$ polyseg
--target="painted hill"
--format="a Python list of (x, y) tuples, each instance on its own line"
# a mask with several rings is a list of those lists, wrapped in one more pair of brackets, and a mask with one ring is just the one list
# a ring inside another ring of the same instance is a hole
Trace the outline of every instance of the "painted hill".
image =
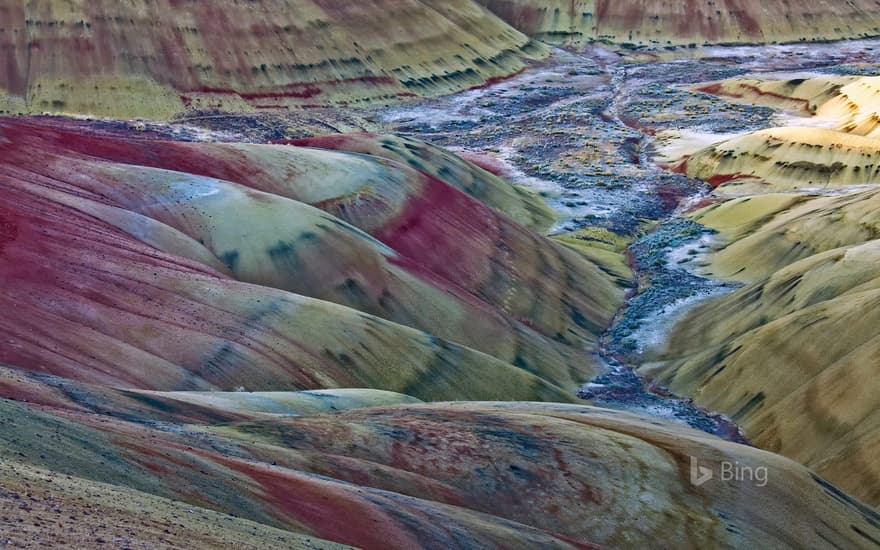
[(715, 186), (724, 185), (726, 189), (741, 192), (745, 190), (761, 191), (828, 188), (877, 183), (880, 179), (880, 141), (859, 135), (815, 127), (786, 127), (768, 129), (738, 137), (709, 147), (694, 154), (676, 166), (675, 170), (706, 181)]
[(55, 1), (2, 0), (0, 10), (0, 113), (67, 113), (130, 118), (166, 119), (197, 109), (253, 112), (315, 106), (374, 104), (411, 96), (431, 96), (465, 89), (516, 73), (524, 67), (524, 59), (546, 56), (548, 48), (529, 39), (524, 33), (548, 42), (581, 45), (597, 40), (623, 44), (757, 43), (840, 39), (880, 34), (880, 11), (871, 0), (754, 3), (726, 0), (712, 4), (649, 0), (635, 2), (585, 1), (458, 0), (442, 2), (423, 0), (374, 0), (355, 4), (310, 0), (292, 0), (225, 3), (162, 1), (111, 2), (106, 0), (84, 4)]
[(880, 136), (878, 125), (880, 116), (880, 77), (858, 76), (822, 76), (813, 78), (799, 78), (788, 80), (769, 80), (749, 78), (737, 78), (695, 86), (695, 91), (712, 94), (736, 101), (773, 107), (815, 116), (818, 121), (829, 128), (853, 135), (872, 137)]
[[(294, 547), (327, 545), (321, 539), (367, 548), (460, 547), (501, 548), (584, 548), (645, 546), (660, 537), (676, 544), (708, 546), (766, 545), (800, 547), (819, 537), (841, 547), (868, 548), (879, 533), (876, 514), (790, 461), (752, 448), (728, 443), (701, 433), (620, 412), (556, 404), (463, 403), (360, 408), (371, 400), (368, 393), (335, 396), (338, 412), (257, 418), (227, 403), (246, 402), (247, 394), (224, 394), (200, 402), (140, 392), (113, 390), (0, 368), (0, 394), (29, 399), (27, 404), (0, 399), (0, 480), (0, 507), (7, 518), (32, 522), (62, 513), (62, 521), (100, 547), (110, 547), (117, 518), (131, 517), (133, 509), (148, 508), (141, 527), (120, 535), (130, 540), (176, 540), (192, 532), (200, 545), (282, 540)], [(689, 482), (690, 455), (705, 467), (719, 469), (721, 461), (736, 460), (739, 467), (768, 468), (766, 482), (714, 480), (698, 488)], [(55, 530), (37, 528), (13, 531), (13, 540), (52, 541)], [(204, 531), (219, 522), (223, 529)], [(89, 519), (100, 512), (101, 522)]]
[(673, 133), (666, 136), (667, 162), (673, 170), (703, 179), (716, 186), (721, 186), (721, 192), (744, 193), (842, 187), (880, 183), (880, 168), (878, 164), (880, 109), (880, 77), (818, 77), (809, 79), (767, 80), (738, 78), (695, 86), (694, 91), (716, 95), (735, 101), (768, 106), (813, 117), (804, 121), (806, 125), (769, 129), (747, 134), (701, 148), (687, 145)]
[(816, 114), (819, 108), (840, 95), (842, 88), (862, 79), (861, 77), (849, 76), (840, 77), (798, 78), (788, 80), (749, 78), (734, 78), (722, 81), (697, 85), (693, 89), (699, 92), (715, 95), (734, 101), (758, 105), (764, 105), (801, 114), (812, 115)]
[(880, 453), (880, 427), (876, 359), (880, 354), (880, 333), (876, 316), (880, 285), (877, 238), (880, 233), (879, 142), (875, 137), (879, 104), (874, 77), (821, 78), (780, 81), (735, 79), (696, 88), (700, 91), (813, 115), (815, 126), (774, 128), (723, 141), (685, 157), (675, 168), (719, 186), (715, 195), (735, 194), (741, 197), (696, 212), (693, 219), (717, 231), (721, 244), (704, 265), (709, 274), (746, 283), (743, 288), (698, 308), (676, 326), (668, 351), (643, 370), (662, 383), (710, 408), (732, 415), (745, 429), (753, 443), (799, 461), (873, 505), (880, 504), (880, 470), (872, 457)]
[[(401, 392), (427, 399), (572, 399), (573, 390), (596, 370), (588, 352), (624, 297), (620, 280), (569, 247), (535, 234), (442, 180), (388, 159), (285, 145), (194, 144), (77, 133), (42, 122), (5, 121), (0, 125), (3, 201), (4, 306), (21, 314), (0, 320), (15, 344), (0, 351), (6, 363), (81, 380), (158, 390), (252, 389), (269, 390), (361, 386)], [(492, 179), (498, 189), (508, 184)]]
[(872, 0), (841, 2), (830, 0), (809, 0), (797, 3), (780, 0), (765, 2), (735, 0), (721, 0), (714, 2), (682, 2), (671, 0), (635, 0), (623, 2), (611, 0), (583, 0), (573, 1), (551, 0), (479, 0), (484, 5), (524, 33), (552, 43), (580, 45), (599, 39), (616, 43), (649, 44), (757, 43), (786, 42), (855, 38), (880, 35), (880, 10)]
[(169, 118), (190, 108), (247, 111), (271, 108), (384, 101), (401, 96), (447, 93), (482, 84), (492, 78), (506, 76), (522, 68), (521, 54), (540, 54), (542, 48), (469, 0), (433, 3), (416, 0), (375, 0), (356, 4), (310, 0), (242, 2), (113, 1), (81, 2), (2, 0), (0, 10), (0, 111), (19, 113), (63, 112), (122, 117)]
[(348, 135), (329, 135), (287, 142), (293, 145), (351, 152), (376, 156), (400, 162), (442, 180), (526, 226), (538, 231), (546, 231), (555, 220), (556, 214), (540, 200), (536, 200), (533, 192), (524, 188), (507, 184), (497, 176), (438, 147), (406, 137), (389, 135), (381, 136), (361, 133)]
[(875, 191), (842, 197), (808, 198), (800, 196), (770, 195), (734, 200), (700, 213), (696, 219), (732, 241), (712, 259), (714, 273), (752, 282), (738, 291), (698, 308), (677, 326), (664, 361), (645, 370), (662, 383), (681, 393), (695, 396), (699, 403), (733, 416), (758, 446), (798, 460), (872, 505), (880, 504), (880, 467), (871, 457), (880, 454), (880, 384), (875, 373), (880, 353), (880, 269), (880, 242), (875, 238), (880, 230), (880, 192)]
[[(260, 550), (269, 542), (280, 547), (298, 550), (343, 550), (351, 547), (319, 539), (315, 536), (267, 526), (260, 523), (186, 503), (158, 497), (119, 485), (97, 482), (18, 462), (0, 459), (0, 475), (4, 488), (0, 501), (0, 512), (4, 520), (4, 544), (14, 548), (46, 548), (71, 549), (84, 546), (102, 550), (122, 547), (227, 549)], [(53, 521), (51, 528), (41, 522), (51, 517)]]

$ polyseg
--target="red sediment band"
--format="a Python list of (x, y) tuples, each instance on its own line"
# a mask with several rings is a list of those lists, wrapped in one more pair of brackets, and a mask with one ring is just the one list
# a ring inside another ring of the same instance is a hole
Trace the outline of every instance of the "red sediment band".
[[(255, 93), (246, 93), (237, 91), (233, 89), (205, 87), (185, 90), (184, 94), (234, 95), (249, 101), (253, 100), (279, 98), (311, 99), (325, 93), (328, 88), (337, 87), (352, 84), (365, 84), (375, 86), (396, 86), (397, 82), (392, 77), (376, 76), (366, 76), (349, 79), (321, 81), (310, 83), (298, 83), (281, 86), (277, 90)], [(192, 98), (188, 95), (184, 95), (188, 100)]]
[[(738, 174), (721, 174), (712, 176), (704, 181), (714, 188), (716, 188), (726, 183), (748, 178), (748, 175), (736, 173)], [(675, 165), (666, 167), (670, 172), (688, 176), (688, 167), (689, 157), (685, 157), (684, 159)]]
[[(351, 135), (340, 134), (336, 135), (331, 135), (308, 138), (276, 140), (270, 143), (281, 145), (288, 145), (300, 147), (307, 147), (338, 150), (344, 150), (349, 142), (353, 140)], [(375, 134), (356, 134), (355, 137), (375, 137)]]
[(509, 75), (492, 77), (486, 80), (484, 84), (474, 86), (468, 89), (468, 91), (484, 89), (511, 79), (523, 73), (525, 69), (522, 69), (518, 71)]
[(725, 92), (721, 83), (715, 83), (697, 88), (696, 87), (696, 91), (712, 95), (722, 96), (729, 97), (740, 98), (743, 96), (732, 93)]
[(680, 162), (674, 165), (665, 167), (671, 172), (677, 174), (688, 175), (688, 165), (689, 157), (684, 157)]
[(661, 24), (675, 36), (716, 41), (728, 31), (727, 26), (733, 27), (738, 32), (732, 33), (746, 36), (757, 37), (761, 35), (761, 23), (752, 16), (749, 9), (736, 0), (717, 2), (721, 5), (717, 13), (727, 12), (731, 17), (732, 21), (727, 22), (716, 16), (716, 7), (707, 7), (707, 3), (695, 0), (685, 0), (679, 16), (657, 9), (666, 3), (655, 2), (653, 6), (642, 2), (622, 2), (618, 0), (596, 0), (594, 9), (597, 35), (605, 34), (605, 29), (647, 29), (652, 25)]
[(195, 449), (194, 454), (203, 454), (208, 459), (242, 476), (249, 478), (259, 485), (261, 494), (269, 508), (279, 515), (283, 521), (306, 526), (310, 532), (321, 538), (368, 548), (387, 548), (388, 537), (392, 536), (398, 540), (408, 538), (406, 531), (368, 497), (359, 495), (337, 481), (325, 481), (298, 472), (233, 458), (227, 458)]
[[(747, 91), (759, 97), (763, 97), (772, 98), (781, 101), (795, 104), (800, 106), (800, 110), (806, 113), (812, 113), (809, 100), (803, 99), (795, 98), (772, 92), (762, 90), (756, 86), (748, 84), (738, 84), (739, 88)], [(697, 91), (713, 95), (735, 99), (746, 99), (746, 93), (738, 93), (724, 90), (723, 85), (718, 83), (701, 87), (696, 89)]]
[[(416, 258), (424, 267), (446, 279), (467, 288), (478, 288), (481, 282), (472, 278), (483, 269), (474, 269), (485, 260), (480, 254), (480, 248), (487, 255), (491, 254), (490, 245), (499, 238), (496, 216), (492, 211), (464, 193), (433, 177), (425, 176), (426, 185), (421, 194), (410, 199), (401, 213), (382, 228), (375, 232), (374, 236), (396, 251), (409, 258)], [(463, 246), (469, 242), (472, 246)]]
[(739, 180), (747, 178), (748, 176), (741, 174), (724, 174), (720, 175), (716, 175), (711, 177), (706, 180), (714, 189), (722, 185), (730, 182)]

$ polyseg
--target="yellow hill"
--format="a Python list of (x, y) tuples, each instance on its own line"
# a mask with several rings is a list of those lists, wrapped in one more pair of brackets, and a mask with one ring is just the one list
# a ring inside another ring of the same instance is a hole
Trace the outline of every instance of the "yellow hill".
[(754, 0), (719, 0), (715, 2), (682, 2), (671, 0), (633, 0), (624, 2), (609, 0), (585, 0), (573, 1), (551, 0), (478, 0), (520, 30), (530, 35), (556, 43), (583, 44), (593, 40), (606, 40), (618, 43), (647, 44), (759, 43), (827, 40), (880, 35), (880, 12), (875, 2), (868, 0), (841, 2), (826, 0), (808, 0), (800, 2), (761, 2)]
[(833, 130), (811, 127), (785, 127), (759, 131), (716, 144), (700, 151), (685, 159), (677, 169), (693, 177), (705, 180), (716, 186), (723, 185), (728, 190), (759, 192), (859, 185), (880, 183), (880, 140)]
[(817, 114), (821, 117), (832, 118), (839, 120), (839, 129), (848, 133), (871, 137), (880, 137), (880, 77), (864, 77), (841, 88), (837, 96), (824, 104)]
[(762, 105), (805, 114), (815, 114), (819, 108), (840, 95), (842, 88), (859, 80), (859, 77), (845, 76), (841, 77), (799, 78), (787, 80), (771, 80), (751, 78), (736, 78), (695, 86), (693, 90), (715, 95), (744, 103)]
[(880, 242), (880, 190), (846, 196), (811, 198), (794, 195), (768, 195), (739, 199), (710, 208), (694, 217), (703, 224), (718, 229), (722, 238), (731, 242), (715, 255), (709, 267), (716, 274), (752, 283), (732, 293), (699, 307), (676, 326), (667, 352), (643, 372), (679, 393), (694, 396), (699, 404), (730, 415), (743, 426), (751, 440), (761, 447), (794, 458), (873, 505), (880, 504), (880, 464), (871, 458), (880, 454), (880, 389), (876, 371), (880, 348)]
[(749, 282), (754, 282), (770, 275), (789, 264), (816, 254), (844, 246), (857, 245), (876, 238), (880, 231), (880, 189), (855, 194), (835, 197), (812, 197), (788, 194), (772, 194), (736, 199), (695, 213), (694, 220), (718, 231), (728, 243), (711, 257), (710, 270), (715, 276)]
[(33, 113), (59, 112), (121, 117), (168, 118), (190, 109), (250, 110), (383, 101), (408, 95), (429, 96), (483, 84), (490, 79), (509, 75), (523, 68), (520, 54), (541, 54), (543, 49), (470, 0), (456, 0), (431, 5), (415, 0), (346, 3), (305, 0), (230, 2), (180, 2), (171, 0), (122, 2), (107, 0), (84, 2), (4, 0), (0, 5), (0, 111)]

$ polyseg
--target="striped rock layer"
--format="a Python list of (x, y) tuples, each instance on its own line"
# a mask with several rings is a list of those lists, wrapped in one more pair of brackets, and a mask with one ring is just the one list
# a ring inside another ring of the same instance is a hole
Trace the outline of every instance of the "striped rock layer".
[(685, 158), (676, 168), (719, 186), (715, 194), (735, 194), (739, 197), (695, 213), (694, 219), (718, 232), (720, 244), (705, 266), (711, 275), (746, 283), (743, 288), (699, 307), (676, 326), (668, 350), (644, 371), (681, 394), (693, 395), (700, 404), (733, 416), (757, 445), (800, 461), (874, 506), (880, 504), (880, 469), (874, 457), (880, 453), (880, 388), (876, 374), (880, 355), (878, 239), (880, 235), (880, 168), (874, 119), (880, 106), (872, 78), (818, 78), (800, 81), (729, 81), (701, 89), (720, 95), (791, 110), (792, 100), (802, 101), (803, 112), (815, 114), (817, 126), (772, 128), (721, 142)]
[(525, 2), (521, 0), (373, 0), (351, 4), (324, 0), (236, 1), (223, 3), (167, 0), (123, 2), (81, 2), (2, 0), (0, 8), (0, 113), (67, 113), (132, 118), (167, 119), (190, 111), (218, 110), (255, 113), (313, 106), (376, 104), (414, 96), (431, 96), (463, 90), (522, 71), (525, 59), (545, 56), (549, 50), (526, 35), (556, 44), (580, 46), (594, 41), (646, 45), (789, 42), (851, 38), (880, 35), (880, 11), (872, 0), (844, 2), (813, 0), (798, 3), (725, 0), (715, 3), (654, 0), (615, 3), (609, 0)]
[(675, 169), (690, 176), (706, 180), (714, 186), (722, 186), (721, 191), (741, 192), (746, 191), (764, 192), (803, 189), (837, 188), (877, 183), (880, 179), (880, 140), (828, 129), (812, 127), (783, 127), (759, 131), (719, 143), (697, 152), (678, 164)]
[(791, 42), (856, 38), (880, 35), (880, 10), (872, 0), (841, 2), (830, 0), (808, 0), (796, 3), (778, 0), (760, 2), (751, 0), (721, 0), (714, 2), (659, 0), (635, 0), (623, 2), (612, 0), (577, 0), (573, 1), (551, 0), (530, 1), (524, 0), (478, 0), (485, 6), (524, 33), (552, 43), (580, 45), (595, 41), (642, 45), (666, 45)]
[(107, 116), (165, 119), (188, 110), (218, 108), (235, 111), (385, 101), (404, 96), (430, 96), (484, 84), (489, 79), (510, 75), (523, 67), (521, 55), (542, 55), (542, 48), (470, 0), (427, 2), (416, 0), (376, 0), (354, 3), (314, 0), (204, 2), (171, 0), (120, 2), (110, 0), (87, 2), (4, 0), (0, 3), (0, 110), (15, 113), (65, 112)]
[[(765, 546), (796, 549), (819, 541), (845, 548), (869, 548), (880, 534), (877, 514), (795, 463), (760, 450), (725, 442), (684, 428), (613, 411), (556, 404), (457, 403), (361, 407), (389, 400), (366, 392), (335, 396), (336, 413), (313, 413), (295, 404), (295, 394), (277, 396), (304, 414), (294, 417), (253, 412), (244, 393), (223, 394), (195, 403), (190, 392), (178, 400), (172, 395), (116, 390), (0, 368), (0, 395), (28, 399), (27, 405), (0, 398), (0, 442), (1, 520), (30, 525), (45, 512), (97, 548), (112, 547), (113, 519), (137, 517), (140, 528), (121, 535), (131, 541), (177, 540), (184, 534), (198, 535), (186, 546), (230, 548), (239, 544), (331, 547), (329, 541), (365, 548), (597, 548), (646, 547), (659, 540), (675, 545), (709, 547)], [(767, 475), (746, 482), (717, 478), (698, 487), (690, 481), (691, 456), (704, 467), (719, 471), (725, 460)], [(58, 539), (55, 529), (11, 529), (6, 536), (38, 544)]]
[(440, 179), (388, 159), (284, 145), (190, 144), (73, 133), (42, 124), (6, 121), (0, 130), (3, 305), (10, 314), (0, 317), (10, 344), (1, 350), (2, 360), (17, 366), (88, 381), (161, 390), (247, 388), (251, 390), (306, 389), (353, 386), (398, 391), (426, 399), (570, 399), (571, 392), (596, 370), (589, 352), (624, 296), (616, 280), (575, 250), (534, 233)]
[(880, 504), (880, 468), (874, 458), (880, 451), (880, 387), (876, 373), (880, 351), (880, 289), (879, 192), (874, 191), (841, 197), (809, 198), (787, 195), (768, 195), (730, 201), (698, 215), (697, 221), (719, 229), (731, 242), (713, 258), (713, 272), (749, 282), (744, 288), (698, 308), (677, 326), (664, 361), (649, 369), (652, 375), (679, 392), (696, 396), (699, 403), (734, 416), (757, 445), (802, 462), (872, 505)]
[(801, 114), (812, 115), (823, 105), (841, 94), (841, 89), (861, 79), (861, 77), (849, 76), (840, 77), (798, 78), (787, 80), (768, 80), (756, 78), (736, 78), (710, 83), (697, 85), (693, 88), (695, 91), (719, 96), (729, 100), (756, 105), (764, 105)]
[(764, 105), (813, 116), (810, 126), (767, 129), (717, 143), (684, 158), (674, 169), (738, 192), (839, 187), (877, 183), (880, 179), (880, 166), (877, 162), (880, 132), (880, 77), (819, 77), (810, 79), (776, 80), (735, 79), (697, 86), (696, 91), (718, 95), (736, 101)]

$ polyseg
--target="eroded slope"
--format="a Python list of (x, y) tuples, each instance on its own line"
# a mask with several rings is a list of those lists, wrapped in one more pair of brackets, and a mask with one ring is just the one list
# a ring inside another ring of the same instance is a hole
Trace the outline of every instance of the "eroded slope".
[[(3, 127), (2, 166), (4, 302), (21, 315), (2, 319), (14, 344), (1, 350), (5, 362), (82, 380), (155, 389), (308, 389), (357, 385), (407, 393), (422, 398), (571, 399), (570, 392), (595, 370), (588, 353), (623, 297), (618, 279), (570, 248), (534, 233), (440, 179), (387, 159), (283, 145), (192, 144), (74, 134), (45, 124), (5, 122)], [(490, 181), (499, 191), (509, 185), (498, 179)]]
[(695, 87), (695, 91), (717, 95), (737, 101), (769, 106), (810, 116), (801, 123), (809, 126), (773, 128), (739, 136), (687, 154), (687, 149), (676, 153), (685, 157), (673, 169), (735, 192), (753, 192), (876, 184), (880, 179), (876, 156), (880, 146), (877, 140), (880, 120), (880, 80), (876, 77), (817, 77), (808, 79), (776, 80), (738, 78)]
[(785, 127), (759, 131), (726, 141), (697, 152), (674, 168), (690, 176), (703, 179), (715, 186), (724, 185), (723, 191), (741, 192), (745, 191), (758, 192), (799, 189), (812, 190), (822, 188), (872, 184), (880, 181), (880, 140), (834, 130), (811, 127)]
[(376, 0), (354, 4), (313, 0), (206, 2), (187, 1), (79, 2), (4, 0), (0, 5), (0, 110), (15, 113), (63, 112), (122, 117), (167, 118), (189, 109), (222, 109), (239, 111), (386, 100), (406, 95), (431, 95), (464, 89), (521, 70), (523, 51), (540, 52), (527, 38), (469, 0), (435, 3), (412, 0)]
[[(819, 538), (844, 547), (868, 547), (877, 536), (876, 515), (796, 464), (767, 453), (633, 415), (581, 406), (546, 404), (459, 403), (360, 409), (337, 413), (232, 423), (179, 426), (170, 423), (193, 419), (191, 406), (175, 407), (172, 401), (154, 409), (163, 424), (131, 423), (114, 418), (120, 410), (115, 399), (103, 399), (101, 416), (70, 401), (80, 394), (69, 389), (66, 396), (40, 390), (40, 383), (28, 375), (29, 406), (0, 399), (0, 476), (10, 496), (23, 479), (32, 480), (31, 509), (15, 511), (12, 517), (40, 514), (47, 498), (57, 508), (95, 506), (96, 492), (107, 498), (99, 507), (112, 513), (137, 505), (151, 508), (143, 536), (151, 537), (153, 517), (173, 516), (181, 506), (162, 497), (196, 506), (192, 516), (176, 521), (169, 538), (195, 528), (192, 520), (214, 521), (205, 508), (242, 517), (212, 536), (233, 536), (245, 519), (263, 524), (250, 532), (252, 537), (271, 536), (268, 526), (303, 535), (370, 548), (450, 547), (561, 548), (638, 547), (660, 538), (673, 544), (801, 546)], [(715, 481), (698, 488), (689, 482), (690, 455), (712, 469), (733, 458), (742, 466), (768, 467), (767, 483)], [(56, 490), (44, 478), (66, 474)], [(82, 530), (93, 523), (86, 514), (74, 525)], [(13, 382), (18, 375), (7, 369), (0, 379)], [(49, 531), (36, 531), (37, 540), (51, 540)], [(91, 533), (106, 533), (99, 525)]]
[(716, 2), (681, 2), (669, 0), (638, 0), (623, 2), (612, 0), (581, 0), (577, 1), (543, 0), (537, 2), (521, 0), (480, 0), (484, 5), (524, 33), (552, 42), (580, 45), (596, 40), (606, 40), (618, 43), (643, 44), (764, 43), (843, 39), (877, 35), (880, 31), (880, 11), (874, 1), (860, 0), (842, 3), (828, 0), (754, 2), (749, 0), (720, 0)]
[(795, 197), (787, 204), (779, 204), (774, 196), (738, 200), (708, 211), (700, 220), (709, 224), (732, 215), (724, 210), (744, 209), (743, 202), (775, 202), (771, 210), (739, 239), (718, 254), (715, 271), (754, 282), (729, 295), (698, 308), (677, 326), (664, 361), (644, 370), (679, 393), (694, 395), (701, 404), (732, 415), (758, 446), (796, 459), (874, 506), (880, 501), (880, 470), (874, 458), (880, 451), (880, 387), (876, 373), (880, 351), (880, 269), (880, 243), (876, 238), (877, 192), (844, 197), (807, 200)]

